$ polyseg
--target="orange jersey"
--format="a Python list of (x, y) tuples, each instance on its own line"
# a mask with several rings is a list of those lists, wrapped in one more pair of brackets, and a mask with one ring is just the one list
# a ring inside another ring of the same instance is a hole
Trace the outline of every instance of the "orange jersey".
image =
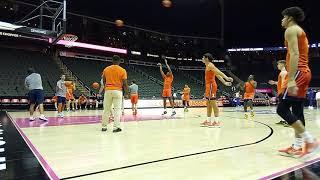
[[(308, 59), (309, 48), (308, 45), (308, 40), (305, 32), (301, 32), (303, 33), (298, 37), (298, 48), (299, 52), (298, 69), (295, 80), (297, 85), (298, 89), (297, 95), (292, 95), (285, 93), (285, 96), (292, 96), (300, 98), (305, 98), (311, 79), (311, 73), (310, 69), (308, 65), (309, 60)], [(287, 48), (286, 64), (288, 72), (290, 72), (290, 48), (287, 41), (285, 41), (285, 44)], [(286, 89), (288, 80), (288, 76), (286, 76), (286, 78), (282, 88), (282, 90)]]
[(213, 85), (217, 86), (215, 78), (215, 74), (214, 71), (211, 70), (207, 70), (206, 68), (205, 75), (205, 84), (215, 84)]
[(189, 97), (190, 95), (190, 88), (184, 88), (183, 93), (183, 94), (185, 97)]
[(102, 75), (106, 81), (105, 86), (105, 90), (122, 90), (123, 82), (123, 81), (127, 79), (127, 74), (126, 70), (121, 67), (118, 65), (113, 65), (106, 67), (103, 71), (103, 75)]
[(278, 95), (283, 93), (284, 89), (283, 84), (287, 76), (286, 74), (285, 79), (282, 78), (281, 74), (285, 72), (283, 71), (281, 71), (278, 76), (277, 87), (277, 93)]
[(76, 87), (72, 84), (67, 83), (65, 84), (67, 89), (67, 93), (69, 93), (73, 94), (75, 88)]
[[(308, 64), (309, 60), (308, 59), (308, 55), (309, 49), (308, 44), (308, 40), (305, 32), (301, 32), (303, 33), (298, 37), (298, 41), (299, 57), (298, 66), (298, 70), (304, 72), (310, 71)], [(285, 41), (285, 45), (287, 48), (286, 65), (286, 66), (288, 73), (290, 70), (290, 66), (289, 68), (290, 62), (290, 47), (288, 47), (288, 43), (289, 42)]]
[(163, 89), (166, 90), (171, 90), (172, 86), (172, 83), (174, 78), (172, 74), (168, 76), (166, 74), (163, 79), (164, 79)]
[(210, 70), (206, 68), (205, 73), (205, 97), (209, 99), (213, 99), (216, 98), (217, 86), (216, 80), (215, 79), (215, 75), (214, 71)]
[(188, 101), (190, 100), (190, 88), (184, 88), (183, 93), (183, 100)]
[(253, 81), (247, 82), (245, 84), (245, 88), (244, 86), (245, 90), (244, 99), (254, 99), (255, 90), (255, 86), (254, 88), (253, 83), (256, 81), (251, 80)]

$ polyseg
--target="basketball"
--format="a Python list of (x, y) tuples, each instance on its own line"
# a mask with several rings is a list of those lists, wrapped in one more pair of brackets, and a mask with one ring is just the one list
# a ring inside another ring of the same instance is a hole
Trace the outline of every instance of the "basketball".
[(92, 84), (93, 89), (99, 89), (100, 86), (99, 83), (95, 82)]
[(170, 0), (163, 0), (162, 3), (163, 6), (167, 8), (171, 7), (172, 3)]
[(115, 23), (117, 27), (122, 27), (124, 24), (125, 23), (121, 20), (116, 20)]

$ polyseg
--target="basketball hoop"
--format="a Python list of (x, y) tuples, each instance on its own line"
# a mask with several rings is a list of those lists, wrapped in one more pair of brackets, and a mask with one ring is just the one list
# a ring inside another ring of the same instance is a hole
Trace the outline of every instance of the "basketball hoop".
[(70, 44), (66, 44), (65, 47), (69, 48), (73, 47), (73, 43), (71, 42), (74, 42), (79, 38), (75, 35), (70, 34), (66, 34), (64, 35), (63, 35), (62, 39), (66, 41), (70, 41), (71, 43)]

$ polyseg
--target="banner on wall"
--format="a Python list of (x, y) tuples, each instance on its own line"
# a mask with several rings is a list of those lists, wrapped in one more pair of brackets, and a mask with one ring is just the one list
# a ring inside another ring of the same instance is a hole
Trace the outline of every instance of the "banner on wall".
[[(138, 103), (138, 108), (159, 108), (163, 107), (163, 100), (159, 99), (157, 100), (139, 100)], [(205, 100), (199, 99), (201, 100), (190, 100), (189, 104), (190, 106), (188, 107), (206, 107), (206, 100)], [(131, 101), (129, 100), (124, 100), (124, 108), (131, 108)], [(183, 107), (183, 105), (182, 100), (175, 100), (175, 107)], [(217, 101), (218, 105), (219, 106), (223, 106), (223, 102), (219, 100)], [(170, 104), (167, 100), (167, 106), (170, 107)]]
[(272, 93), (272, 89), (270, 88), (262, 88), (260, 89), (256, 89), (256, 92), (265, 93)]

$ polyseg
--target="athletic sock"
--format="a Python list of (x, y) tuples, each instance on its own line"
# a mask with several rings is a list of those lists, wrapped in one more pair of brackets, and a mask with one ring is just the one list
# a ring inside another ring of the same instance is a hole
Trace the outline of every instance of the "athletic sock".
[(214, 117), (216, 122), (220, 122), (219, 117)]
[(207, 121), (210, 122), (211, 122), (211, 117), (207, 117)]
[(298, 149), (302, 148), (303, 142), (303, 138), (295, 138), (293, 146), (293, 148), (297, 150)]
[(314, 141), (314, 137), (307, 131), (303, 132), (305, 133), (301, 133), (302, 139), (303, 137), (304, 142), (313, 143)]

